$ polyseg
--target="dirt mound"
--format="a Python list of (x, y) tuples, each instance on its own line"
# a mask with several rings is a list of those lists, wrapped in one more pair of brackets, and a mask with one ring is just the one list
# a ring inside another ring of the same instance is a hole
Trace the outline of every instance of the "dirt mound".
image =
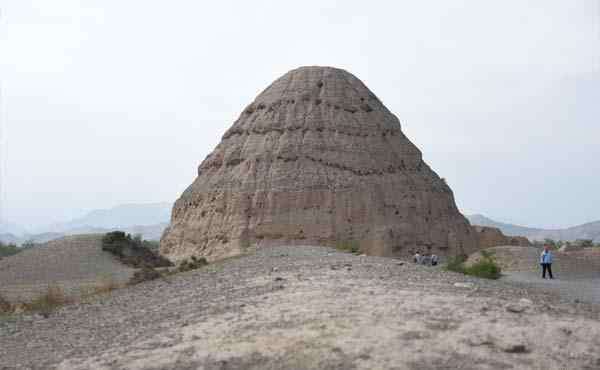
[(531, 242), (526, 238), (517, 236), (518, 237), (504, 235), (500, 229), (494, 227), (480, 226), (474, 225), (476, 226), (472, 226), (472, 230), (474, 231), (478, 241), (478, 246), (481, 248), (489, 248), (493, 247), (506, 245), (527, 246), (531, 246)]
[(68, 294), (78, 294), (84, 289), (109, 281), (117, 284), (127, 282), (135, 270), (124, 265), (108, 252), (102, 250), (102, 234), (96, 235), (86, 235), (70, 236), (48, 242), (38, 247), (26, 250), (16, 255), (0, 260), (0, 294), (12, 301), (30, 300), (46, 290), (49, 284), (57, 284), (66, 290)]
[(347, 71), (330, 67), (310, 66), (292, 70), (271, 84), (241, 114), (239, 118), (224, 135), (220, 143), (198, 168), (198, 176), (175, 203), (171, 222), (161, 241), (161, 253), (176, 261), (195, 255), (213, 260), (240, 253), (250, 245), (334, 245), (341, 242), (356, 241), (365, 254), (383, 256), (409, 256), (416, 250), (444, 255), (470, 253), (478, 248), (467, 219), (457, 209), (451, 188), (423, 160), (421, 152), (403, 133), (398, 118), (356, 77)]
[[(496, 261), (501, 267), (503, 272), (510, 271), (528, 271), (538, 268), (538, 262), (540, 253), (540, 249), (535, 247), (511, 246), (495, 246), (497, 247), (486, 248), (485, 251), (491, 253)], [(482, 253), (478, 251), (469, 256), (466, 262), (467, 266), (479, 261), (482, 257)]]

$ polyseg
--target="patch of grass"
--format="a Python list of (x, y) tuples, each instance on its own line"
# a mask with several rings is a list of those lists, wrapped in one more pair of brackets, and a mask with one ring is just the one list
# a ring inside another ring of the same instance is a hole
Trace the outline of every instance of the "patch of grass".
[(37, 298), (29, 302), (23, 304), (26, 311), (39, 312), (43, 314), (49, 314), (56, 309), (64, 305), (72, 302), (65, 294), (62, 288), (58, 285), (54, 284), (49, 284), (46, 292)]
[(335, 245), (335, 249), (346, 252), (356, 254), (360, 253), (360, 245), (358, 241), (354, 240), (344, 240), (340, 241), (337, 241)]
[(105, 276), (100, 279), (96, 285), (92, 287), (91, 295), (102, 294), (110, 292), (117, 289), (121, 287), (121, 285), (111, 276)]
[(465, 256), (457, 256), (449, 259), (446, 265), (447, 270), (487, 279), (497, 279), (501, 277), (501, 268), (496, 262), (492, 252), (483, 250), (480, 251), (481, 257), (478, 261), (468, 266), (465, 264), (466, 258)]
[(447, 270), (461, 273), (465, 273), (465, 269), (464, 264), (466, 260), (466, 257), (462, 255), (458, 255), (460, 256), (449, 257), (447, 263), (445, 267)]
[(466, 274), (483, 278), (490, 279), (499, 279), (501, 276), (501, 267), (492, 259), (483, 259), (466, 268)]

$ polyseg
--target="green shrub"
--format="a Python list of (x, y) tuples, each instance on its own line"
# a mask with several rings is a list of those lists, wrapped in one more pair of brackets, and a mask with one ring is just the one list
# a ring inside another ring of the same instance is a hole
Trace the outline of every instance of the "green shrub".
[(496, 262), (492, 252), (483, 250), (480, 251), (481, 257), (478, 261), (470, 265), (465, 265), (466, 258), (462, 256), (453, 257), (449, 259), (446, 265), (446, 269), (452, 271), (487, 279), (497, 279), (501, 277), (501, 267)]
[(14, 244), (6, 244), (2, 242), (0, 242), (0, 257), (6, 257), (14, 255), (20, 252), (21, 251), (19, 247), (18, 247)]
[(190, 262), (186, 259), (182, 260), (178, 266), (177, 271), (179, 272), (183, 272), (197, 269), (202, 267), (208, 265), (208, 261), (203, 257), (198, 258), (194, 256), (192, 256)]
[(356, 254), (360, 252), (360, 245), (358, 241), (354, 240), (345, 240), (336, 242), (335, 247), (338, 250)]
[(125, 264), (136, 268), (149, 267), (165, 267), (172, 266), (171, 262), (147, 247), (147, 241), (143, 241), (139, 235), (134, 237), (121, 231), (115, 231), (105, 234), (102, 240), (102, 249), (111, 253), (121, 260)]
[(447, 262), (446, 267), (447, 270), (462, 273), (466, 273), (464, 263), (466, 260), (465, 256), (460, 255), (458, 256), (450, 257)]
[(499, 279), (501, 276), (501, 269), (499, 265), (492, 259), (483, 259), (470, 266), (466, 267), (465, 272), (466, 274), (482, 278), (491, 279)]

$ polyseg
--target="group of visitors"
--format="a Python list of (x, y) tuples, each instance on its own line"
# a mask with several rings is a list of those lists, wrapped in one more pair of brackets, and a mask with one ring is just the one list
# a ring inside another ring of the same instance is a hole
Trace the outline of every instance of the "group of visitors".
[(418, 251), (417, 251), (414, 256), (414, 260), (413, 258), (414, 263), (422, 265), (435, 266), (438, 264), (439, 260), (437, 255), (433, 254), (423, 254), (423, 255)]

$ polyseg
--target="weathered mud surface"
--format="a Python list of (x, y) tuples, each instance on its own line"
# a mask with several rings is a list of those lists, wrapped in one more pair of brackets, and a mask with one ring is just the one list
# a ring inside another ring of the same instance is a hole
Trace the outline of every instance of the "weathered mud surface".
[(467, 220), (458, 211), (451, 188), (424, 161), (421, 152), (402, 132), (399, 120), (356, 76), (337, 68), (312, 66), (295, 69), (276, 80), (245, 109), (214, 150), (198, 167), (198, 176), (175, 203), (170, 224), (161, 238), (161, 253), (175, 261), (195, 255), (214, 260), (239, 254), (249, 245), (334, 245), (340, 242), (353, 241), (359, 243), (364, 253), (380, 256), (409, 256), (417, 249), (443, 255), (469, 254), (478, 249), (476, 238)]
[(66, 307), (48, 318), (22, 317), (3, 321), (0, 325), (0, 368), (71, 369), (430, 369), (596, 369), (600, 367), (600, 308), (595, 304), (564, 302), (557, 295), (527, 288), (515, 283), (479, 280), (429, 267), (419, 266), (379, 257), (359, 257), (320, 247), (296, 247), (265, 248), (251, 255), (213, 264), (204, 269), (116, 291), (91, 304)]

